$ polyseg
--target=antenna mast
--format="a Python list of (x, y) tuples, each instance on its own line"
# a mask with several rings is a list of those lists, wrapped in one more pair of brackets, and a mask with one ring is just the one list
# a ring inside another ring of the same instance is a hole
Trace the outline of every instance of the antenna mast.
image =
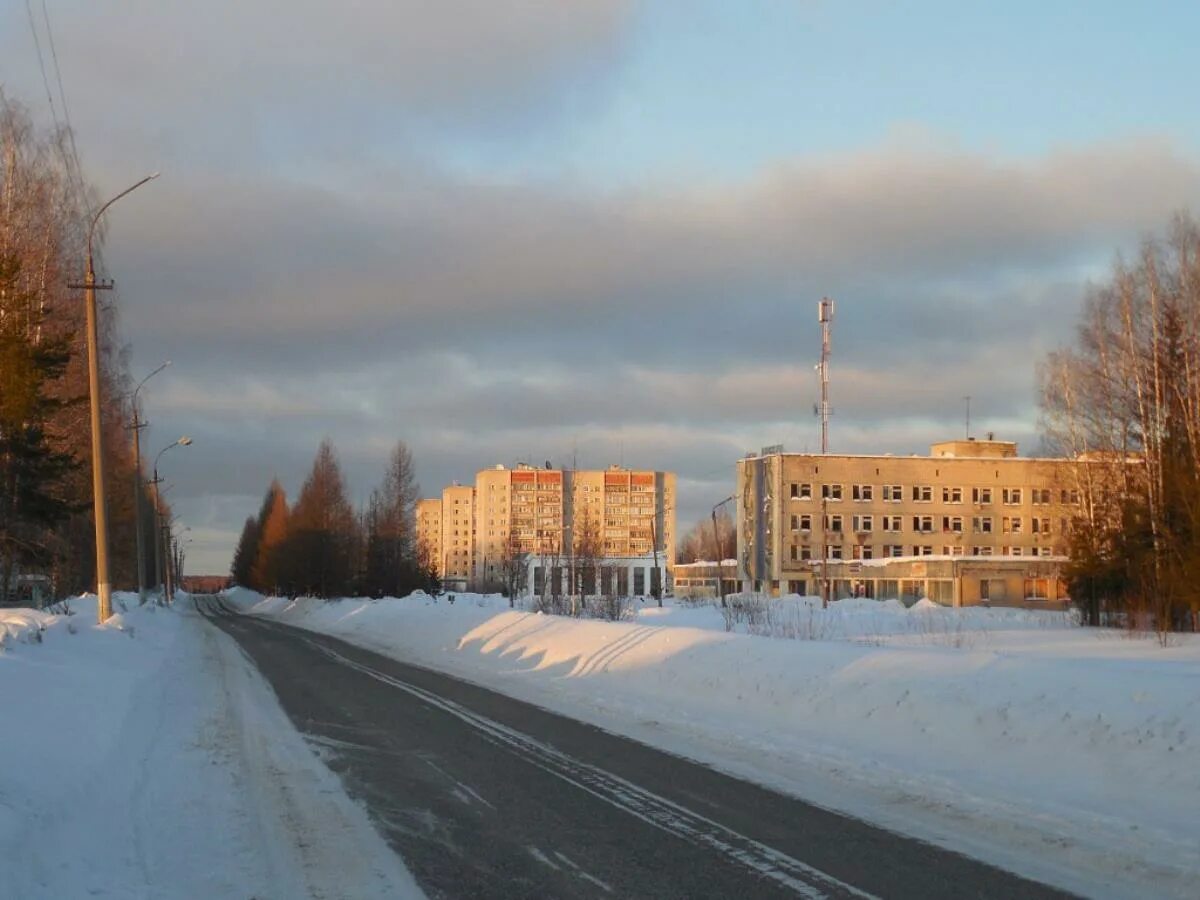
[(828, 441), (829, 419), (831, 412), (828, 393), (829, 389), (829, 364), (831, 344), (831, 325), (834, 315), (834, 301), (824, 297), (818, 304), (819, 320), (822, 330), (822, 345), (821, 360), (817, 368), (819, 373), (821, 385), (821, 399), (818, 413), (821, 419), (821, 454), (828, 454)]

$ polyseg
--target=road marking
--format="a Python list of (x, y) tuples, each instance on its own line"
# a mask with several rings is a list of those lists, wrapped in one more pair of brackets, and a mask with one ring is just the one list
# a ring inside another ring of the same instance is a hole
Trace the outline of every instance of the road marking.
[(298, 638), (327, 657), (412, 696), (455, 717), (544, 771), (657, 828), (689, 842), (715, 851), (729, 860), (806, 898), (848, 897), (876, 900), (875, 896), (844, 882), (805, 863), (609, 772), (574, 758), (530, 736), (474, 712), (459, 704), (358, 662), (312, 639)]

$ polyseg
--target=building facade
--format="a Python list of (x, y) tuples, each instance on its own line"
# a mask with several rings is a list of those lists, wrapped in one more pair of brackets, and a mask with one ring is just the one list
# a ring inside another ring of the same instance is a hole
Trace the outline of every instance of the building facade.
[(815, 582), (838, 564), (887, 559), (962, 558), (987, 559), (1064, 560), (1070, 523), (1079, 506), (1078, 492), (1073, 488), (1075, 460), (1019, 458), (1015, 442), (970, 440), (934, 443), (929, 456), (918, 457), (786, 453), (776, 446), (737, 462), (736, 516), (739, 574), (745, 589), (772, 593), (816, 593)]
[[(614, 467), (602, 470), (576, 470), (498, 465), (478, 472), (473, 487), (455, 485), (444, 490), (442, 497), (418, 503), (418, 537), (427, 536), (432, 557), (440, 562), (439, 574), (447, 588), (497, 590), (503, 585), (506, 562), (518, 556), (535, 569), (534, 560), (553, 558), (585, 560), (603, 558), (630, 572), (630, 585), (642, 579), (635, 561), (646, 559), (659, 566), (658, 574), (647, 576), (662, 586), (675, 555), (675, 473)], [(441, 542), (433, 548), (434, 534)]]
[(442, 536), (442, 497), (417, 500), (415, 511), (418, 560), (440, 578), (443, 572), (441, 554)]
[(451, 590), (466, 591), (472, 580), (474, 568), (474, 488), (469, 485), (456, 484), (443, 488), (441, 503), (441, 544), (439, 549), (440, 571), (439, 576), (444, 587)]

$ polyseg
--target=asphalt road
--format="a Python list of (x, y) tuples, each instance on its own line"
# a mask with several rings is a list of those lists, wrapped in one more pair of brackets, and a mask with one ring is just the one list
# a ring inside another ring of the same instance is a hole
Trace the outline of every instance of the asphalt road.
[(212, 601), (202, 605), (214, 623), (235, 638), (270, 683), (289, 717), (359, 801), (430, 897), (564, 898), (569, 897), (735, 898), (782, 897), (1012, 898), (1061, 897), (1063, 893), (979, 862), (725, 775), (696, 763), (431, 670), (405, 664), (333, 638), (235, 612)]

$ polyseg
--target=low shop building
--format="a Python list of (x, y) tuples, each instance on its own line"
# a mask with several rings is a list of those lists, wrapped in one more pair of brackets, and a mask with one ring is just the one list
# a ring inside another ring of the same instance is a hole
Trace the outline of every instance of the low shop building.
[(945, 606), (1000, 606), (1045, 609), (1065, 609), (1070, 600), (1062, 570), (1067, 560), (1063, 557), (940, 556), (911, 556), (871, 560), (830, 560), (824, 566), (818, 561), (813, 562), (807, 576), (796, 584), (797, 592), (829, 597), (832, 601), (848, 597), (864, 597), (882, 600), (893, 598), (910, 605), (923, 598)]
[(689, 563), (678, 563), (672, 567), (674, 591), (674, 596), (681, 598), (701, 599), (733, 594), (741, 591), (741, 584), (737, 571), (737, 561), (731, 559), (719, 562), (713, 561), (700, 561)]

